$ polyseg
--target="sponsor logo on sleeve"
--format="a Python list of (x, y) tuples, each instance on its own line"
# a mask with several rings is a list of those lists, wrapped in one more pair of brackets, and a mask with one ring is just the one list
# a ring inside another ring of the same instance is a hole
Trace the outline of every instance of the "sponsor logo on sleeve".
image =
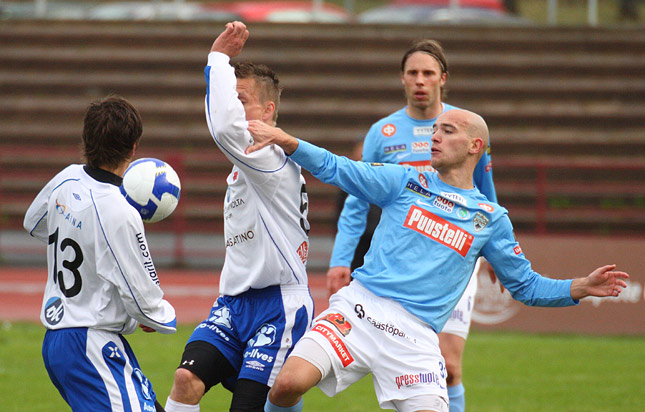
[(398, 145), (388, 146), (384, 147), (384, 154), (390, 154), (404, 151), (408, 150), (406, 144), (400, 144)]
[(522, 249), (521, 249), (520, 245), (518, 245), (514, 247), (513, 250), (516, 255), (519, 255), (523, 253)]
[(383, 163), (373, 162), (369, 164), (371, 165), (369, 166), (375, 167), (379, 167), (384, 165)]
[(490, 172), (493, 168), (492, 161), (489, 161), (485, 167), (485, 172)]
[(427, 190), (426, 190), (418, 184), (413, 181), (408, 181), (406, 185), (406, 189), (410, 191), (414, 192), (420, 195), (429, 199), (433, 196), (433, 194)]
[(382, 127), (382, 134), (387, 137), (392, 137), (396, 132), (396, 126), (390, 123), (388, 123)]
[(404, 227), (411, 229), (455, 251), (463, 257), (466, 256), (472, 244), (473, 239), (473, 235), (463, 230), (457, 226), (424, 209), (412, 205), (404, 223)]
[(153, 262), (148, 249), (145, 237), (142, 233), (138, 233), (134, 236), (136, 236), (137, 241), (143, 260), (143, 266), (150, 278), (156, 285), (160, 285), (159, 279)]
[(477, 233), (478, 232), (482, 230), (486, 227), (489, 222), (489, 220), (485, 215), (480, 212), (477, 212), (473, 219), (473, 223), (474, 229)]
[(342, 340), (332, 330), (328, 328), (324, 325), (319, 323), (314, 326), (312, 330), (315, 332), (319, 333), (323, 336), (329, 341), (337, 355), (341, 361), (343, 367), (346, 367), (354, 361), (353, 357), (351, 355), (348, 351)]
[(412, 145), (412, 152), (415, 153), (429, 153), (430, 151), (430, 142), (426, 141), (420, 141), (418, 142), (413, 142)]
[(426, 177), (422, 174), (420, 174), (419, 177), (419, 181), (423, 187), (427, 189), (428, 187), (428, 183)]
[(486, 211), (490, 213), (493, 213), (494, 211), (494, 207), (488, 204), (484, 203), (478, 203), (478, 206), (485, 210)]

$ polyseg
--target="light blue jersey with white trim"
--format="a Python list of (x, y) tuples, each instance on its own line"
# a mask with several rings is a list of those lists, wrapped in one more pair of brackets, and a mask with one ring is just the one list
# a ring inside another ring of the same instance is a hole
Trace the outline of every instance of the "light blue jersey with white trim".
[[(362, 161), (373, 162), (399, 164), (412, 167), (421, 172), (432, 171), (430, 149), (431, 145), (432, 129), (437, 118), (422, 120), (413, 118), (408, 115), (405, 107), (374, 123), (366, 135), (363, 146)], [(352, 196), (348, 196), (338, 220), (338, 230), (335, 240), (330, 263), (330, 267), (337, 266), (350, 266), (359, 240), (366, 228), (369, 203)], [(497, 197), (493, 181), (492, 166), (490, 151), (487, 151), (479, 161), (474, 172), (474, 184), (490, 201), (497, 202)], [(443, 112), (457, 108), (443, 103)]]
[(354, 271), (353, 276), (374, 294), (391, 298), (439, 332), (466, 288), (477, 257), (483, 255), (493, 266), (499, 279), (515, 299), (532, 306), (564, 306), (577, 304), (570, 296), (570, 280), (556, 280), (543, 277), (531, 269), (530, 262), (526, 259), (514, 237), (512, 225), (504, 208), (488, 200), (478, 189), (464, 190), (443, 183), (435, 172), (420, 172), (415, 169), (398, 165), (357, 162), (333, 154), (301, 140), (291, 158), (323, 182), (336, 185), (348, 193), (382, 208), (381, 220), (375, 231), (371, 247), (365, 258), (365, 264)]

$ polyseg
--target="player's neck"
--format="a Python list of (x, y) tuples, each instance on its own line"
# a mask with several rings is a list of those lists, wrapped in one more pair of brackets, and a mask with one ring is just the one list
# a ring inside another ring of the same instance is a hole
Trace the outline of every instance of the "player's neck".
[(423, 107), (419, 107), (412, 105), (408, 103), (407, 107), (406, 112), (411, 118), (419, 120), (428, 120), (433, 119), (439, 116), (443, 111), (443, 105), (441, 101), (436, 101), (430, 105)]
[(470, 190), (474, 188), (473, 181), (473, 172), (471, 169), (470, 171), (463, 168), (446, 168), (441, 170), (437, 170), (439, 179), (444, 183), (457, 188), (466, 190)]

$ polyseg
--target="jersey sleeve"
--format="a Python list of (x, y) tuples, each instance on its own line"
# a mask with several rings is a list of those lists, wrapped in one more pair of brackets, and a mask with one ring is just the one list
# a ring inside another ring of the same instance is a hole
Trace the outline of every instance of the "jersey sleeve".
[(176, 332), (176, 317), (174, 307), (163, 298), (163, 294), (145, 236), (143, 224), (134, 211), (121, 217), (121, 222), (109, 228), (109, 232), (105, 234), (111, 253), (102, 256), (107, 260), (104, 264), (97, 262), (98, 270), (107, 280), (115, 285), (128, 314), (138, 322), (159, 332), (167, 334)]
[(59, 173), (44, 186), (32, 202), (27, 211), (24, 218), (23, 226), (30, 235), (45, 243), (48, 241), (47, 215), (48, 211), (49, 197), (56, 188), (65, 181), (66, 172), (69, 167)]
[(575, 305), (579, 303), (571, 298), (570, 290), (572, 279), (560, 280), (543, 277), (532, 269), (530, 263), (526, 258), (514, 237), (512, 225), (507, 215), (503, 215), (496, 224), (492, 237), (482, 248), (482, 254), (492, 265), (498, 278), (513, 298), (529, 306), (547, 306), (554, 307)]
[(311, 172), (313, 176), (325, 183), (336, 185), (345, 192), (362, 200), (382, 207), (394, 201), (404, 188), (404, 181), (407, 169), (401, 165), (387, 164), (373, 164), (351, 160), (345, 157), (338, 156), (324, 149), (307, 142), (300, 140), (297, 150), (291, 155), (291, 159)]
[(490, 151), (490, 145), (488, 149), (482, 156), (476, 166), (473, 176), (474, 184), (487, 199), (492, 202), (497, 203), (497, 197), (493, 179), (492, 161)]
[[(352, 195), (348, 195), (345, 201), (337, 223), (337, 231), (330, 261), (330, 267), (339, 266), (349, 267), (354, 257), (356, 248), (361, 238), (365, 231), (370, 207), (369, 203)], [(375, 126), (373, 125), (366, 136), (363, 145), (362, 161), (373, 162), (377, 162), (375, 151), (374, 132)]]
[(239, 99), (236, 89), (237, 82), (233, 68), (229, 63), (229, 58), (223, 53), (213, 52), (208, 55), (208, 64), (205, 69), (205, 75), (207, 86), (207, 93), (205, 99), (205, 110), (208, 128), (215, 142), (230, 161), (244, 171), (246, 175), (260, 184), (269, 179), (271, 174), (280, 170), (286, 166), (288, 159), (283, 150), (275, 145), (271, 145), (260, 150), (247, 155), (244, 150), (254, 142), (248, 130), (248, 124), (242, 103)]

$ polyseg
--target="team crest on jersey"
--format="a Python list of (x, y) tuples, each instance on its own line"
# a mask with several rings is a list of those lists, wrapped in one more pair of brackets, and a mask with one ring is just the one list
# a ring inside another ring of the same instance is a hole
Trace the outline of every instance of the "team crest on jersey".
[(58, 297), (51, 297), (47, 302), (45, 306), (45, 318), (48, 324), (52, 325), (57, 325), (62, 319), (64, 315), (64, 308), (62, 300)]
[(343, 315), (339, 313), (330, 313), (319, 320), (324, 320), (332, 324), (343, 336), (347, 336), (350, 332), (352, 327), (350, 323), (346, 321)]
[(469, 218), (470, 214), (470, 212), (466, 209), (462, 207), (459, 207), (457, 210), (457, 214), (459, 218), (465, 220)]
[(473, 219), (473, 223), (475, 231), (478, 232), (482, 230), (486, 227), (489, 222), (489, 220), (485, 215), (480, 212), (477, 212), (474, 217)]
[(388, 123), (382, 127), (382, 134), (386, 137), (392, 137), (396, 132), (396, 126), (390, 123)]

